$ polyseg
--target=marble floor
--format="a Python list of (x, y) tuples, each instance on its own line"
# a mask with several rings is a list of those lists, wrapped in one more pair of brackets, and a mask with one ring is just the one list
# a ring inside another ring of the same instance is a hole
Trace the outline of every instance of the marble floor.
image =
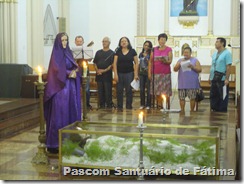
[[(0, 140), (0, 180), (70, 180), (74, 179), (89, 180), (133, 180), (137, 178), (119, 177), (97, 177), (85, 176), (78, 178), (67, 177), (67, 178), (60, 173), (58, 167), (58, 155), (48, 155), (49, 164), (46, 165), (42, 164), (36, 164), (32, 163), (32, 159), (37, 152), (39, 143), (38, 141), (39, 127), (37, 127), (30, 130), (24, 131), (15, 136)], [(189, 102), (186, 103), (186, 108), (185, 112), (177, 113), (175, 112), (163, 114), (159, 109), (143, 110), (145, 117), (145, 122), (148, 124), (155, 124), (184, 125), (188, 126), (192, 125), (203, 126), (216, 126), (220, 128), (220, 155), (219, 159), (220, 163), (220, 168), (232, 169), (236, 169), (236, 130), (237, 110), (233, 100), (229, 100), (229, 108), (227, 113), (210, 112), (209, 105), (209, 99), (206, 99), (200, 103), (198, 112), (190, 112), (189, 107)], [(88, 121), (92, 122), (107, 123), (133, 123), (137, 125), (138, 114), (140, 113), (139, 106), (139, 97), (135, 97), (133, 103), (133, 110), (128, 110), (124, 109), (123, 112), (119, 112), (115, 109), (110, 110), (102, 109), (94, 109), (88, 112)], [(172, 131), (177, 134), (182, 135), (186, 134), (191, 135), (207, 135), (213, 133), (209, 129), (208, 131), (194, 130), (177, 129)], [(171, 98), (171, 109), (179, 109), (178, 97), (176, 95)], [(236, 176), (220, 176), (219, 180), (234, 180)], [(152, 180), (166, 180), (163, 177), (154, 179)], [(93, 98), (92, 103), (93, 107), (97, 106)], [(134, 131), (133, 128), (131, 130), (127, 128), (126, 131)], [(155, 129), (154, 130), (159, 134), (159, 130)], [(178, 179), (177, 178), (170, 178), (172, 179)]]

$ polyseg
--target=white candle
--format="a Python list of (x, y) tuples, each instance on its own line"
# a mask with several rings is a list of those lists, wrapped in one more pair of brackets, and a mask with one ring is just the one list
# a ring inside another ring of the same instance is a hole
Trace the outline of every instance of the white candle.
[(39, 83), (42, 83), (42, 69), (39, 65), (37, 68), (38, 72), (38, 79)]
[(165, 109), (166, 109), (166, 97), (163, 93), (162, 98), (162, 108)]
[(143, 112), (141, 112), (138, 117), (138, 126), (141, 127), (143, 126)]
[(83, 62), (83, 77), (87, 77), (87, 66), (86, 62)]

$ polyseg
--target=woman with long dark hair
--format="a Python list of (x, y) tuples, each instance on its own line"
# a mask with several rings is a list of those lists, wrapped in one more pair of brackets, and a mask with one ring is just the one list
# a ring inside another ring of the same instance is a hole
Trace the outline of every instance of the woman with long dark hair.
[(126, 98), (126, 109), (132, 109), (132, 105), (133, 97), (131, 83), (134, 79), (136, 80), (140, 79), (138, 77), (138, 59), (136, 51), (133, 49), (128, 38), (127, 37), (123, 37), (119, 40), (118, 49), (116, 53), (115, 53), (113, 66), (114, 72), (114, 79), (117, 83), (117, 105), (118, 111), (122, 111), (123, 107), (123, 92), (125, 88)]
[[(142, 51), (139, 55), (139, 69), (140, 87), (140, 109), (144, 109), (146, 106), (146, 109), (150, 109), (151, 105), (150, 85), (150, 82), (148, 78), (148, 65), (152, 48), (152, 43), (149, 41), (145, 41), (143, 45), (143, 47)], [(145, 100), (145, 91), (147, 88), (147, 92), (146, 103)]]

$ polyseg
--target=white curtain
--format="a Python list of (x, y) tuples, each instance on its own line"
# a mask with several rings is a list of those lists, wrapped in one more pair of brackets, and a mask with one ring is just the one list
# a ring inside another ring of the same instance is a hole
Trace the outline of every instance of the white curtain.
[(0, 0), (0, 63), (17, 63), (17, 0)]

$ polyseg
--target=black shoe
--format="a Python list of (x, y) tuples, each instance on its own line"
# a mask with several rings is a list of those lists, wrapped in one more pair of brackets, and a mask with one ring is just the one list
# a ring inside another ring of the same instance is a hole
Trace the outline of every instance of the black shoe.
[(112, 104), (112, 108), (117, 108), (117, 107), (113, 102)]
[(58, 148), (47, 148), (47, 151), (50, 153), (54, 154), (58, 154), (59, 150)]
[(93, 110), (93, 107), (90, 105), (88, 105), (87, 108), (89, 110)]
[(123, 112), (123, 109), (122, 108), (118, 108), (117, 111), (118, 112)]
[(100, 106), (99, 109), (105, 109), (105, 106)]

